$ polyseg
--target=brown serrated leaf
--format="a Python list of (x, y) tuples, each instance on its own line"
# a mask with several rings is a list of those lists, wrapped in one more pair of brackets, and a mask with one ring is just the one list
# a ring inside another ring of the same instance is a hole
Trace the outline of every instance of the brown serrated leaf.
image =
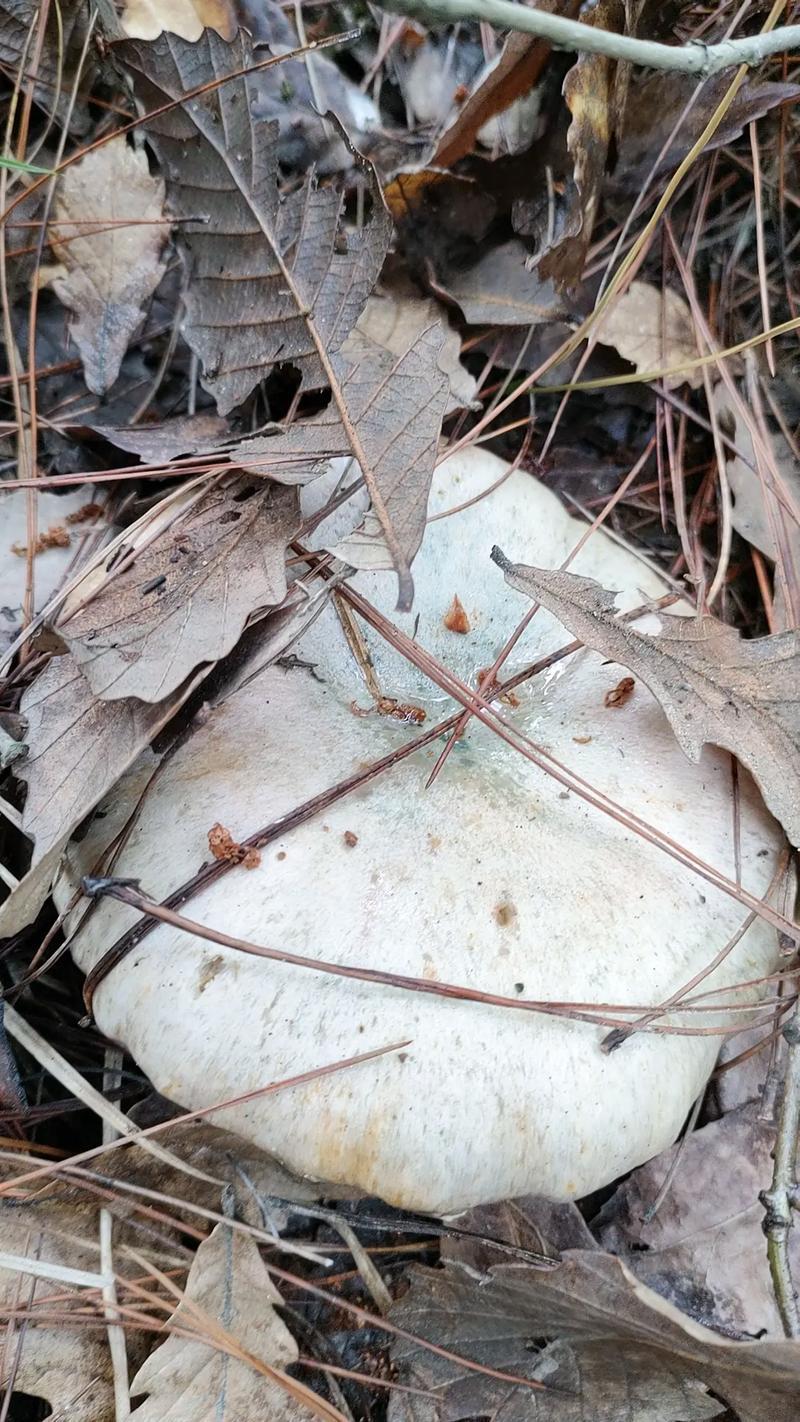
[[(147, 134), (160, 159), (166, 179), (170, 209), (181, 221), (180, 236), (188, 251), (191, 274), (186, 299), (185, 337), (202, 362), (203, 380), (223, 415), (242, 403), (277, 360), (299, 366), (308, 384), (326, 383), (311, 325), (329, 353), (339, 349), (354, 325), (379, 274), (387, 248), (391, 225), (369, 170), (373, 215), (361, 230), (344, 227), (341, 192), (333, 185), (322, 187), (309, 178), (301, 190), (284, 199), (278, 192), (278, 124), (253, 120), (250, 106), (256, 95), (253, 75), (231, 80), (148, 121)], [(195, 45), (164, 32), (155, 42), (126, 41), (115, 50), (130, 71), (139, 99), (149, 110), (180, 98), (191, 89), (258, 63), (250, 38), (243, 30), (230, 45), (208, 29)]]
[(198, 665), (217, 661), (231, 650), (254, 610), (280, 604), (286, 592), (285, 548), (300, 524), (296, 493), (274, 484), (258, 484), (239, 476), (224, 476), (200, 491), (194, 486), (169, 496), (147, 518), (148, 529), (157, 526), (124, 571), (117, 573), (113, 566), (98, 585), (96, 568), (77, 586), (67, 603), (59, 629), (95, 695), (112, 700), (133, 696), (147, 703), (164, 701)]
[(587, 645), (626, 667), (647, 685), (660, 702), (683, 751), (690, 760), (698, 761), (704, 744), (710, 743), (729, 750), (752, 772), (767, 805), (795, 845), (800, 844), (800, 696), (800, 632), (794, 630), (746, 642), (734, 628), (706, 615), (698, 619), (664, 616), (659, 637), (646, 636), (614, 616), (615, 595), (591, 579), (568, 573), (514, 565), (496, 548), (492, 558), (502, 569), (509, 585), (542, 604)]
[[(532, 1391), (462, 1369), (429, 1353), (413, 1340), (396, 1342), (392, 1354), (402, 1380), (435, 1392), (439, 1403), (414, 1398), (413, 1415), (420, 1422), (438, 1415), (448, 1422), (484, 1414), (501, 1415), (508, 1422), (628, 1422), (685, 1422), (717, 1416), (729, 1405), (741, 1422), (794, 1422), (800, 1381), (800, 1345), (793, 1341), (733, 1343), (691, 1321), (658, 1295), (638, 1282), (618, 1259), (598, 1251), (567, 1251), (559, 1268), (544, 1272), (516, 1265), (497, 1265), (481, 1276), (453, 1265), (442, 1270), (414, 1269), (412, 1288), (392, 1313), (392, 1320), (415, 1334), (489, 1366), (543, 1382), (547, 1391)], [(390, 1422), (399, 1422), (408, 1405), (395, 1394), (390, 1405)]]
[(250, 38), (241, 30), (233, 44), (226, 45), (208, 29), (194, 46), (165, 33), (151, 45), (129, 40), (117, 49), (132, 74), (139, 98), (149, 110), (168, 109), (151, 120), (148, 131), (165, 171), (172, 209), (179, 218), (193, 269), (187, 293), (187, 339), (202, 361), (204, 385), (213, 393), (223, 415), (242, 402), (277, 360), (297, 366), (305, 384), (329, 385), (352, 453), (360, 466), (399, 579), (399, 607), (409, 608), (413, 595), (409, 551), (395, 528), (331, 360), (349, 335), (376, 281), (388, 247), (391, 225), (373, 171), (364, 164), (372, 205), (371, 217), (360, 229), (347, 228), (342, 219), (343, 195), (335, 186), (318, 187), (312, 175), (291, 197), (279, 197), (278, 124), (253, 120), (251, 76), (243, 74), (175, 107), (173, 102), (198, 86), (246, 69), (255, 63)]
[(200, 1245), (192, 1264), (180, 1304), (165, 1325), (188, 1329), (193, 1336), (172, 1336), (149, 1356), (131, 1383), (131, 1395), (149, 1394), (147, 1400), (130, 1414), (135, 1422), (162, 1422), (167, 1415), (174, 1422), (216, 1422), (220, 1419), (259, 1419), (263, 1422), (307, 1422), (315, 1415), (327, 1422), (344, 1422), (342, 1413), (284, 1371), (299, 1357), (296, 1343), (274, 1309), (282, 1301), (252, 1239), (219, 1223)]
[[(359, 352), (352, 362), (344, 355), (334, 358), (348, 406), (359, 427), (361, 440), (393, 524), (411, 560), (419, 547), (425, 527), (428, 494), (438, 448), (439, 433), (449, 391), (449, 380), (437, 363), (444, 335), (438, 324), (423, 332), (408, 351), (396, 360), (362, 336), (347, 349)], [(244, 442), (232, 456), (242, 468), (292, 484), (305, 483), (323, 473), (332, 457), (348, 452), (347, 434), (332, 403), (318, 416), (285, 429)], [(373, 517), (361, 553), (380, 548), (381, 566), (387, 566), (387, 551), (377, 521)], [(348, 558), (357, 559), (359, 554), (348, 545)], [(349, 483), (356, 480), (360, 470), (354, 466)]]
[[(55, 111), (62, 121), (69, 121), (71, 132), (84, 133), (92, 123), (87, 105), (70, 101), (79, 70), (82, 92), (89, 94), (98, 71), (97, 47), (90, 44), (84, 55), (91, 13), (89, 7), (79, 4), (48, 7), (40, 40), (38, 31), (40, 6), (33, 0), (5, 0), (0, 9), (0, 61), (9, 73), (17, 73), (26, 58), (25, 80), (30, 84), (35, 101), (48, 117)], [(105, 36), (114, 39), (119, 32), (112, 0), (98, 0), (93, 7)], [(37, 51), (35, 65), (31, 64), (31, 37), (35, 33), (40, 47)]]
[(81, 353), (86, 384), (93, 393), (104, 394), (115, 381), (130, 340), (142, 318), (144, 304), (154, 292), (166, 268), (160, 255), (169, 231), (163, 217), (164, 183), (150, 174), (146, 154), (129, 146), (124, 138), (117, 138), (91, 151), (60, 178), (49, 232), (52, 251), (63, 265), (49, 279), (60, 300), (76, 315), (70, 331)]
[[(631, 281), (627, 290), (613, 301), (596, 328), (597, 340), (611, 346), (641, 374), (683, 365), (699, 358), (694, 324), (688, 304), (678, 293), (669, 288), (663, 289), (643, 281)], [(686, 383), (696, 388), (704, 383), (702, 370), (695, 369), (663, 377), (663, 384), (670, 389)]]
[(564, 314), (564, 307), (552, 281), (543, 278), (539, 266), (528, 267), (528, 252), (520, 241), (512, 240), (488, 251), (475, 265), (463, 270), (450, 272), (446, 280), (431, 282), (434, 290), (460, 307), (468, 323), (473, 325), (532, 326), (557, 319)]
[[(763, 1230), (764, 1210), (758, 1196), (771, 1182), (775, 1127), (759, 1118), (760, 1106), (754, 1102), (688, 1135), (687, 1139), (635, 1170), (603, 1209), (604, 1226), (600, 1238), (604, 1248), (621, 1256), (638, 1279), (699, 1321), (729, 1334), (782, 1337), (783, 1332), (768, 1268)], [(646, 1217), (679, 1153), (680, 1159), (665, 1198), (651, 1220)], [(791, 1230), (788, 1243), (792, 1271), (800, 1270), (800, 1238)]]
[(477, 380), (460, 361), (461, 339), (457, 331), (446, 323), (438, 303), (431, 299), (422, 299), (409, 284), (394, 283), (371, 295), (342, 353), (351, 357), (357, 352), (359, 337), (363, 336), (395, 357), (401, 357), (409, 351), (423, 332), (439, 323), (444, 338), (435, 363), (448, 378), (451, 389), (444, 414), (472, 405), (477, 389)]

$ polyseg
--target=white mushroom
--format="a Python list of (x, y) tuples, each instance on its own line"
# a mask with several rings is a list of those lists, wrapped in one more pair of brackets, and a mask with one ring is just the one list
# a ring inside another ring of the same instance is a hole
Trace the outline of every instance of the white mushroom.
[[(94, 1002), (100, 1027), (126, 1045), (160, 1091), (191, 1109), (405, 1038), (410, 1046), (368, 1063), (219, 1113), (214, 1119), (267, 1149), (297, 1173), (361, 1188), (399, 1206), (443, 1213), (535, 1190), (556, 1199), (584, 1195), (661, 1150), (674, 1139), (713, 1065), (720, 1038), (639, 1032), (611, 1055), (601, 1051), (604, 1026), (356, 981), (249, 957), (161, 924), (101, 984)], [(430, 790), (423, 788), (443, 742), (437, 742), (266, 848), (256, 870), (234, 869), (186, 905), (188, 916), (251, 941), (337, 963), (371, 967), (527, 999), (642, 1005), (661, 1002), (708, 963), (746, 918), (741, 905), (551, 779), (473, 720)], [(161, 770), (114, 870), (161, 900), (208, 858), (207, 831), (219, 820), (241, 839), (419, 733), (389, 716), (354, 714), (372, 702), (332, 607), (304, 634), (293, 667), (275, 666), (219, 707)], [(736, 864), (730, 757), (708, 750), (698, 767), (684, 759), (656, 702), (642, 684), (616, 709), (604, 704), (625, 671), (584, 649), (519, 688), (519, 708), (502, 708), (523, 730), (595, 786), (733, 878)], [(430, 525), (415, 565), (416, 608), (398, 623), (472, 687), (529, 606), (488, 561), (493, 542), (516, 561), (558, 567), (584, 530), (530, 474), (515, 472), (485, 500)], [(657, 573), (602, 532), (593, 536), (571, 567), (620, 591), (619, 605), (630, 610), (666, 590)], [(782, 837), (744, 772), (740, 772), (741, 876), (747, 890), (764, 895), (775, 872)], [(452, 702), (376, 635), (364, 628), (382, 694), (427, 710), (428, 725), (454, 710)], [(434, 514), (470, 499), (496, 481), (506, 467), (490, 454), (474, 451), (450, 457), (437, 471), (430, 505)], [(778, 955), (774, 932), (757, 919), (703, 988), (722, 987), (768, 973)], [(108, 899), (98, 906), (72, 947), (81, 968), (88, 970), (137, 915)], [(512, 671), (571, 640), (556, 620), (541, 610), (506, 665)], [(94, 862), (103, 823), (69, 850), (62, 900)], [(396, 581), (388, 572), (357, 575), (355, 586), (392, 619)], [(455, 595), (467, 613), (468, 633), (444, 626)], [(650, 613), (638, 625), (657, 631), (658, 619)]]

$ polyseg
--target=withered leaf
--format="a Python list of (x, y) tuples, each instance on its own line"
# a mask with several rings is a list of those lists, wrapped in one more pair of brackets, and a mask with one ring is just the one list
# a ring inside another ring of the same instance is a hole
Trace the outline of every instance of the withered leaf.
[(706, 615), (699, 618), (663, 617), (661, 635), (648, 637), (614, 617), (615, 595), (591, 579), (564, 572), (538, 569), (510, 563), (497, 548), (491, 553), (511, 586), (542, 604), (587, 645), (631, 670), (656, 695), (685, 754), (696, 762), (706, 742), (731, 751), (753, 773), (768, 806), (795, 845), (800, 843), (800, 696), (800, 632), (793, 630), (746, 642), (734, 628)]
[[(38, 25), (40, 7), (35, 0), (4, 0), (0, 12), (0, 60), (11, 74), (19, 69), (24, 55), (29, 59), (25, 77), (30, 82), (36, 102), (48, 116), (54, 109), (62, 121), (69, 118), (71, 131), (84, 133), (91, 123), (87, 106), (69, 102), (78, 67), (85, 92), (89, 92), (98, 68), (96, 47), (92, 46), (84, 53), (90, 14), (89, 8), (82, 5), (54, 6), (48, 8), (40, 52), (34, 66), (30, 62), (30, 37)], [(118, 32), (113, 0), (99, 0), (94, 6), (103, 30), (112, 39)]]
[(128, 426), (91, 425), (93, 431), (124, 451), (135, 454), (143, 461), (150, 464), (164, 463), (184, 455), (213, 452), (219, 449), (229, 434), (229, 426), (226, 420), (209, 411), (192, 415), (176, 416), (159, 424)]
[[(598, 340), (613, 347), (642, 374), (684, 364), (697, 359), (699, 353), (691, 313), (687, 303), (678, 293), (669, 288), (662, 289), (649, 283), (637, 280), (631, 282), (627, 290), (613, 301), (599, 323), (596, 332)], [(672, 388), (686, 382), (695, 387), (703, 383), (702, 370), (696, 369), (663, 377), (666, 388)]]
[[(622, 130), (618, 140), (618, 158), (607, 185), (618, 196), (639, 195), (646, 181), (653, 183), (649, 190), (656, 193), (675, 170), (697, 140), (722, 100), (730, 83), (730, 74), (721, 73), (706, 80), (697, 94), (697, 76), (674, 73), (649, 73), (637, 70), (629, 89)], [(705, 153), (728, 144), (741, 133), (748, 123), (761, 117), (779, 104), (798, 101), (800, 85), (788, 83), (747, 80), (738, 91), (718, 128), (705, 145)]]
[[(232, 1419), (259, 1418), (266, 1422), (308, 1422), (313, 1414), (333, 1422), (343, 1422), (342, 1414), (284, 1371), (299, 1357), (296, 1343), (273, 1307), (281, 1301), (253, 1240), (219, 1223), (197, 1250), (185, 1285), (184, 1296), (165, 1327), (178, 1326), (197, 1336), (172, 1336), (148, 1357), (131, 1383), (131, 1395), (150, 1395), (131, 1415), (135, 1422), (162, 1422), (167, 1415), (174, 1422), (213, 1422), (224, 1417)], [(244, 1350), (246, 1361), (231, 1354), (230, 1344)]]
[[(244, 400), (277, 360), (299, 366), (308, 384), (325, 385), (311, 326), (315, 327), (329, 353), (336, 351), (348, 336), (378, 276), (387, 248), (391, 225), (374, 178), (368, 173), (373, 209), (371, 219), (359, 230), (344, 227), (341, 192), (333, 185), (321, 187), (310, 177), (301, 189), (283, 200), (278, 191), (278, 123), (253, 120), (250, 104), (258, 97), (252, 74), (222, 84), (148, 121), (147, 133), (158, 154), (166, 178), (170, 210), (181, 219), (180, 235), (189, 252), (190, 276), (186, 300), (185, 337), (202, 362), (203, 382), (225, 415)], [(243, 31), (229, 44), (207, 29), (195, 44), (165, 32), (152, 43), (129, 40), (115, 50), (129, 70), (138, 96), (147, 109), (155, 109), (202, 85), (257, 63), (250, 37)]]
[(61, 842), (112, 786), (179, 705), (178, 697), (170, 705), (150, 705), (128, 699), (106, 704), (97, 700), (71, 656), (53, 658), (24, 694), (20, 710), (27, 721), (28, 756), (17, 772), (27, 782), (28, 792), (23, 815), (23, 831), (36, 842), (35, 863), (56, 844)]
[(158, 286), (165, 268), (161, 256), (168, 229), (163, 217), (164, 181), (150, 174), (146, 154), (129, 146), (124, 138), (117, 138), (92, 151), (68, 169), (59, 182), (49, 231), (52, 250), (62, 265), (49, 279), (57, 295), (76, 315), (70, 331), (81, 353), (87, 387), (95, 394), (104, 394), (116, 379), (129, 342), (141, 320), (144, 304)]
[[(690, 1133), (687, 1139), (635, 1170), (604, 1208), (601, 1241), (605, 1248), (621, 1256), (637, 1278), (700, 1322), (735, 1335), (782, 1337), (782, 1328), (768, 1268), (763, 1230), (764, 1210), (758, 1194), (770, 1185), (775, 1127), (759, 1118), (760, 1103), (754, 1102)], [(680, 1160), (667, 1194), (652, 1220), (645, 1218), (680, 1150)], [(789, 1238), (789, 1254), (793, 1271), (800, 1269), (800, 1239), (793, 1230)]]
[[(443, 133), (429, 162), (430, 168), (448, 168), (472, 151), (480, 129), (491, 120), (508, 109), (514, 102), (527, 95), (537, 83), (551, 53), (551, 46), (539, 37), (512, 31), (505, 41), (502, 52), (496, 64), (482, 76), (460, 107), (456, 116)], [(556, 9), (566, 17), (575, 17), (579, 8), (578, 0), (570, 0), (566, 5), (558, 5), (556, 0), (544, 0), (538, 8), (550, 11)]]
[(412, 288), (396, 284), (384, 287), (370, 297), (343, 350), (343, 355), (352, 357), (357, 351), (359, 337), (363, 336), (396, 357), (400, 357), (410, 350), (422, 333), (438, 323), (442, 329), (443, 339), (436, 361), (439, 368), (449, 378), (450, 392), (445, 414), (470, 405), (475, 397), (478, 382), (460, 361), (461, 340), (458, 332), (448, 325), (442, 316), (440, 307), (434, 300), (420, 298)]
[[(577, 59), (564, 80), (563, 93), (572, 118), (567, 137), (567, 147), (573, 171), (566, 181), (564, 194), (556, 200), (551, 232), (547, 234), (545, 247), (539, 262), (541, 278), (554, 280), (558, 286), (573, 285), (580, 279), (596, 219), (610, 141), (615, 128), (616, 110), (616, 62), (605, 56), (583, 53)], [(586, 18), (589, 23), (608, 31), (624, 29), (624, 15), (621, 0), (599, 0)], [(532, 236), (527, 201), (515, 205), (513, 218), (515, 230)]]
[(276, 360), (293, 363), (306, 385), (329, 386), (353, 454), (357, 458), (399, 580), (398, 607), (408, 609), (413, 599), (409, 550), (386, 505), (331, 360), (349, 335), (379, 274), (388, 246), (391, 224), (373, 170), (363, 163), (372, 205), (371, 217), (362, 227), (347, 229), (343, 221), (343, 194), (333, 186), (319, 187), (312, 174), (301, 188), (282, 200), (277, 189), (279, 124), (255, 120), (251, 109), (252, 87), (248, 74), (216, 86), (175, 108), (170, 105), (200, 83), (222, 79), (253, 64), (252, 42), (243, 30), (229, 46), (209, 29), (194, 46), (165, 33), (151, 45), (128, 40), (119, 49), (132, 74), (139, 98), (153, 111), (167, 104), (167, 112), (152, 119), (149, 132), (166, 174), (172, 208), (180, 217), (191, 264), (187, 301), (186, 339), (202, 360), (204, 382), (224, 415), (244, 400)]
[(285, 548), (300, 524), (296, 493), (273, 484), (256, 484), (246, 478), (228, 475), (214, 478), (206, 488), (171, 495), (148, 518), (152, 531), (124, 571), (117, 573), (113, 566), (96, 586), (96, 571), (74, 590), (58, 628), (96, 696), (112, 700), (133, 696), (149, 704), (168, 697), (198, 665), (217, 661), (231, 650), (253, 611), (280, 603), (286, 593)]
[[(392, 1353), (402, 1380), (436, 1392), (439, 1416), (448, 1422), (501, 1411), (506, 1422), (633, 1422), (682, 1422), (717, 1416), (729, 1405), (741, 1422), (794, 1422), (800, 1379), (800, 1345), (787, 1340), (735, 1344), (689, 1320), (658, 1295), (635, 1280), (619, 1259), (595, 1250), (566, 1252), (559, 1268), (544, 1272), (517, 1265), (498, 1265), (480, 1277), (454, 1264), (442, 1270), (414, 1269), (412, 1288), (392, 1313), (392, 1320), (415, 1334), (495, 1368), (542, 1381), (548, 1390), (535, 1392), (468, 1371), (425, 1352), (419, 1344), (400, 1340)], [(435, 1417), (437, 1404), (414, 1398), (413, 1413), (418, 1422)], [(390, 1422), (398, 1422), (406, 1409), (402, 1399), (395, 1397), (390, 1405)]]
[(741, 409), (721, 381), (712, 390), (710, 399), (723, 428), (730, 435), (741, 454), (728, 452), (726, 471), (733, 499), (732, 524), (739, 534), (773, 561), (781, 563), (786, 577), (795, 579), (800, 573), (800, 469), (788, 441), (778, 429), (770, 437), (772, 461), (763, 460), (763, 479), (759, 471), (759, 463), (752, 436)]
[[(439, 434), (450, 382), (437, 363), (444, 335), (437, 324), (422, 333), (407, 352), (396, 359), (361, 336), (354, 346), (358, 353), (352, 362), (343, 355), (335, 359), (348, 406), (359, 425), (361, 439), (391, 518), (410, 559), (418, 549), (424, 531), (429, 489), (436, 457)], [(321, 475), (332, 457), (348, 452), (347, 438), (335, 407), (331, 404), (318, 417), (243, 443), (235, 453), (236, 462), (256, 473), (296, 485)], [(378, 548), (382, 566), (387, 566), (387, 552), (378, 526), (367, 535), (362, 554)], [(354, 464), (351, 482), (358, 478), (359, 470)], [(359, 555), (348, 546), (348, 559)]]
[(530, 326), (552, 321), (564, 314), (564, 307), (552, 281), (543, 278), (538, 266), (528, 267), (528, 254), (521, 241), (511, 240), (489, 251), (471, 267), (450, 273), (447, 278), (433, 284), (440, 295), (458, 304), (468, 323), (507, 326)]

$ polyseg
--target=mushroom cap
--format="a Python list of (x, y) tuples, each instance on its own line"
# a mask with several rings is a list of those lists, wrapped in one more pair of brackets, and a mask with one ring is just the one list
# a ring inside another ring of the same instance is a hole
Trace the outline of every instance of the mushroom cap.
[[(659, 1152), (674, 1139), (715, 1062), (720, 1037), (639, 1032), (611, 1055), (600, 1050), (607, 1028), (572, 1019), (426, 995), (253, 958), (161, 924), (102, 982), (95, 999), (97, 1021), (106, 1034), (123, 1041), (160, 1091), (191, 1109), (373, 1049), (407, 1040), (404, 1050), (215, 1114), (214, 1120), (265, 1148), (298, 1174), (360, 1188), (401, 1207), (443, 1214), (533, 1191), (558, 1200), (584, 1195)], [(550, 778), (473, 719), (430, 790), (424, 785), (443, 743), (438, 741), (267, 846), (256, 869), (235, 868), (188, 903), (186, 915), (251, 941), (337, 963), (370, 967), (532, 1000), (657, 1005), (707, 965), (746, 918), (743, 907)], [(355, 710), (372, 704), (334, 609), (329, 606), (298, 644), (294, 664), (274, 666), (221, 704), (160, 769), (114, 869), (160, 900), (208, 858), (207, 832), (219, 821), (239, 840), (418, 734), (418, 727)], [(695, 766), (681, 752), (656, 701), (641, 683), (621, 707), (603, 701), (627, 672), (584, 648), (519, 688), (519, 708), (501, 708), (529, 735), (597, 788), (731, 876), (736, 872), (730, 757), (709, 748)], [(516, 561), (558, 567), (585, 529), (526, 472), (514, 472), (486, 499), (430, 524), (415, 565), (416, 607), (407, 617), (393, 613), (396, 583), (392, 573), (359, 573), (354, 586), (472, 686), (530, 606), (488, 561), (494, 542)], [(570, 566), (619, 591), (619, 606), (630, 609), (666, 591), (660, 577), (634, 554), (598, 531)], [(762, 896), (774, 874), (783, 836), (745, 773), (740, 771), (740, 861), (743, 886)], [(382, 693), (443, 719), (455, 705), (379, 637), (364, 629)], [(431, 514), (475, 498), (508, 468), (477, 449), (449, 457), (436, 471)], [(776, 935), (757, 919), (702, 988), (759, 978), (777, 961)], [(71, 947), (86, 971), (138, 915), (116, 901), (100, 902)], [(517, 669), (572, 639), (544, 609), (536, 615), (505, 666)], [(68, 853), (60, 900), (94, 864), (104, 836), (101, 820)], [(451, 632), (443, 623), (455, 594), (468, 614), (469, 633)], [(660, 619), (648, 613), (637, 626), (656, 631)]]

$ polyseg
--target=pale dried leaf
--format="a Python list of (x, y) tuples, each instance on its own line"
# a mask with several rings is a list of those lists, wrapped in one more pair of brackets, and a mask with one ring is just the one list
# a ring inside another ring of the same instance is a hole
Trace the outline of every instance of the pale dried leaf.
[(583, 642), (633, 672), (657, 696), (684, 753), (695, 762), (708, 742), (730, 751), (752, 772), (766, 803), (794, 844), (800, 843), (800, 696), (800, 632), (793, 630), (756, 640), (744, 641), (736, 629), (709, 616), (699, 618), (663, 617), (661, 635), (652, 639), (614, 617), (615, 596), (593, 580), (568, 573), (513, 565), (496, 548), (493, 554), (511, 586), (540, 602)]
[(552, 281), (544, 279), (535, 267), (529, 269), (527, 252), (521, 241), (511, 240), (489, 251), (474, 265), (464, 270), (452, 272), (446, 280), (435, 285), (440, 294), (460, 306), (468, 323), (507, 326), (525, 325), (530, 326), (557, 319), (564, 314), (564, 307)]
[[(644, 374), (682, 365), (698, 358), (698, 350), (691, 313), (684, 299), (670, 288), (663, 290), (646, 282), (632, 281), (625, 294), (615, 299), (597, 327), (597, 336), (600, 341), (615, 348), (622, 357), (633, 364), (637, 372)], [(686, 382), (697, 388), (702, 382), (702, 370), (697, 369), (663, 377), (666, 388), (674, 388)]]
[(280, 603), (286, 594), (285, 548), (299, 526), (297, 495), (290, 490), (236, 476), (213, 481), (199, 497), (191, 497), (138, 552), (128, 568), (116, 575), (113, 568), (103, 584), (84, 597), (80, 584), (72, 598), (87, 604), (71, 615), (68, 607), (59, 629), (96, 696), (111, 700), (134, 696), (144, 702), (159, 702), (171, 694), (198, 665), (217, 661), (232, 649), (253, 611)]
[(66, 171), (59, 181), (50, 230), (51, 247), (64, 268), (52, 277), (52, 286), (61, 300), (76, 314), (71, 333), (81, 353), (87, 386), (95, 394), (104, 394), (116, 379), (130, 340), (142, 318), (144, 304), (156, 289), (165, 270), (161, 255), (168, 230), (163, 218), (164, 186), (161, 178), (150, 175), (146, 154), (129, 146), (124, 138), (115, 139), (92, 151)]
[(237, 19), (235, 7), (230, 0), (127, 0), (121, 20), (121, 27), (126, 36), (133, 39), (152, 40), (166, 30), (189, 41), (199, 40), (205, 27), (213, 28), (224, 40), (231, 41), (236, 33)]
[[(224, 415), (244, 400), (278, 359), (300, 367), (307, 384), (325, 384), (315, 344), (300, 306), (309, 311), (329, 354), (339, 349), (355, 323), (378, 276), (388, 244), (390, 223), (374, 180), (370, 178), (373, 214), (363, 229), (345, 229), (342, 218), (342, 195), (335, 186), (318, 187), (311, 177), (300, 191), (283, 200), (278, 194), (278, 123), (253, 120), (251, 105), (258, 97), (255, 75), (244, 75), (153, 118), (146, 127), (166, 177), (170, 208), (181, 220), (180, 235), (188, 250), (191, 272), (186, 299), (185, 337), (202, 362), (202, 380)], [(130, 40), (117, 47), (143, 103), (150, 110), (181, 97), (190, 89), (257, 63), (250, 38), (243, 30), (229, 45), (208, 29), (195, 45), (165, 33), (151, 44)]]
[[(449, 167), (471, 151), (479, 134), (486, 138), (486, 130), (515, 105), (529, 101), (550, 54), (550, 46), (539, 37), (513, 32), (506, 39), (501, 53), (495, 63), (483, 70), (453, 120), (441, 135), (430, 161), (432, 167), (442, 169)], [(547, 0), (539, 7), (551, 11), (554, 7), (551, 0)], [(567, 10), (576, 10), (578, 5), (571, 5)]]
[[(8, 1377), (19, 1349), (19, 1360), (14, 1379), (14, 1391), (46, 1399), (56, 1416), (76, 1422), (115, 1422), (111, 1361), (104, 1333), (88, 1329), (70, 1329), (50, 1323), (26, 1326), (12, 1337), (4, 1361), (4, 1373)], [(43, 1272), (37, 1278), (0, 1265), (0, 1307), (31, 1309), (34, 1318), (37, 1304), (65, 1288), (57, 1282), (59, 1268), (77, 1269), (93, 1275), (101, 1270), (96, 1209), (42, 1199), (33, 1204), (4, 1201), (0, 1205), (0, 1253), (37, 1262)], [(81, 1290), (73, 1288), (69, 1292), (79, 1295)], [(54, 1277), (46, 1277), (50, 1267)]]
[[(131, 1383), (131, 1395), (149, 1394), (147, 1400), (131, 1414), (136, 1422), (197, 1422), (238, 1422), (258, 1418), (266, 1422), (307, 1422), (312, 1415), (311, 1406), (300, 1403), (298, 1393), (307, 1391), (283, 1371), (298, 1358), (296, 1343), (272, 1306), (281, 1301), (252, 1239), (219, 1224), (197, 1250), (185, 1287), (185, 1296), (166, 1325), (189, 1327), (200, 1334), (197, 1339), (174, 1335), (149, 1356)], [(197, 1309), (264, 1366), (263, 1372), (202, 1341), (203, 1329)]]
[[(438, 440), (450, 382), (437, 363), (442, 344), (442, 329), (438, 324), (421, 333), (412, 347), (397, 359), (360, 337), (357, 357), (352, 362), (339, 355), (335, 364), (352, 418), (357, 422), (363, 447), (394, 528), (410, 560), (416, 553), (424, 533), (428, 495), (438, 448)], [(233, 457), (246, 469), (292, 484), (305, 483), (326, 472), (331, 459), (347, 451), (347, 438), (336, 409), (331, 403), (318, 417), (243, 443)], [(364, 557), (377, 549), (381, 567), (393, 565), (376, 518), (372, 518), (373, 534), (365, 534)], [(355, 461), (345, 480), (354, 483), (361, 472)], [(359, 567), (365, 565), (348, 543), (348, 557)]]
[[(530, 1391), (465, 1370), (426, 1352), (414, 1342), (399, 1341), (392, 1350), (403, 1380), (436, 1392), (443, 1422), (501, 1412), (505, 1422), (643, 1422), (679, 1422), (716, 1416), (729, 1405), (741, 1422), (794, 1422), (800, 1379), (800, 1345), (786, 1340), (735, 1344), (692, 1322), (658, 1295), (637, 1281), (618, 1258), (596, 1251), (569, 1251), (555, 1271), (535, 1271), (522, 1266), (499, 1265), (480, 1277), (453, 1265), (443, 1270), (414, 1270), (411, 1290), (393, 1312), (392, 1319), (414, 1333), (492, 1367), (544, 1382), (552, 1391)], [(413, 1400), (417, 1422), (433, 1418), (436, 1404)], [(390, 1422), (399, 1422), (404, 1403), (395, 1397), (390, 1405)]]
[[(623, 1257), (630, 1270), (644, 1283), (699, 1321), (729, 1334), (784, 1336), (767, 1263), (763, 1230), (764, 1210), (758, 1195), (770, 1185), (775, 1132), (772, 1124), (759, 1119), (759, 1107), (755, 1102), (691, 1133), (687, 1140), (635, 1170), (603, 1209), (606, 1224), (599, 1239), (605, 1248)], [(679, 1150), (680, 1160), (666, 1196), (651, 1222), (643, 1217), (654, 1202)], [(793, 1230), (788, 1241), (793, 1272), (800, 1273), (800, 1239)]]
[(21, 711), (28, 724), (26, 738), (30, 747), (28, 759), (19, 767), (19, 775), (27, 782), (28, 790), (23, 816), (23, 831), (36, 842), (34, 864), (74, 829), (131, 764), (180, 703), (180, 695), (168, 705), (148, 705), (140, 701), (121, 700), (110, 703), (98, 701), (71, 656), (54, 657), (22, 696)]
[(732, 521), (737, 533), (774, 562), (779, 554), (776, 535), (800, 572), (800, 470), (789, 444), (780, 432), (776, 431), (771, 439), (772, 453), (780, 483), (773, 486), (766, 474), (763, 480), (759, 472), (752, 437), (740, 410), (721, 381), (713, 389), (711, 399), (724, 429), (742, 454), (732, 454), (725, 466), (733, 498)]
[(450, 388), (445, 414), (471, 405), (476, 395), (477, 381), (460, 361), (460, 336), (445, 321), (437, 303), (390, 287), (371, 296), (343, 350), (343, 354), (352, 359), (358, 350), (358, 337), (363, 336), (395, 357), (404, 356), (425, 330), (440, 324), (444, 337), (436, 361), (439, 370), (448, 377)]

